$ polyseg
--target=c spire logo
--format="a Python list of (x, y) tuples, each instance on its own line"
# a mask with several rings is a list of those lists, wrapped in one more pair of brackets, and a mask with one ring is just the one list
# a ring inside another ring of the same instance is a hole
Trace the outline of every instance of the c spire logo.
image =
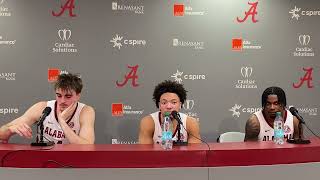
[(118, 48), (120, 51), (120, 49), (122, 46), (121, 39), (122, 41), (123, 37), (118, 35), (117, 33), (116, 36), (111, 40), (109, 41), (113, 43), (113, 47)]
[(58, 30), (58, 35), (61, 40), (66, 41), (70, 39), (71, 37), (71, 30), (67, 29), (61, 29), (63, 30)]
[(248, 2), (248, 6), (249, 5), (251, 6), (249, 10), (247, 11), (249, 12), (245, 12), (245, 17), (242, 19), (241, 20), (238, 16), (236, 20), (238, 21), (237, 22), (241, 23), (245, 21), (246, 21), (249, 16), (252, 16), (252, 18), (251, 18), (253, 23), (259, 22), (258, 21), (255, 17), (255, 15), (259, 14), (257, 13), (257, 9), (258, 1), (253, 3)]
[(228, 110), (232, 112), (232, 116), (235, 117), (236, 115), (239, 119), (240, 115), (240, 111), (239, 111), (242, 106), (242, 105), (235, 104), (231, 109)]
[(204, 80), (206, 79), (206, 75), (202, 74), (184, 74), (184, 73), (179, 71), (178, 69), (177, 72), (172, 75), (171, 77), (174, 78), (174, 79), (176, 82), (181, 84), (183, 80)]
[(291, 19), (296, 19), (297, 21), (304, 16), (310, 16), (308, 17), (315, 16), (320, 16), (320, 11), (319, 9), (315, 10), (309, 10), (298, 8), (296, 6), (288, 12), (290, 13), (288, 14), (291, 14)]
[(297, 21), (299, 19), (300, 15), (298, 13), (301, 9), (302, 8), (298, 8), (295, 6), (296, 7), (288, 12), (293, 15), (291, 16), (292, 20), (294, 17)]
[(146, 46), (146, 40), (139, 40), (129, 39), (125, 39), (124, 37), (117, 34), (116, 33), (115, 37), (112, 38), (112, 40), (110, 40), (110, 43), (113, 43), (113, 48), (117, 48), (119, 51), (121, 48), (122, 47), (129, 47), (144, 46), (142, 47)]
[(171, 77), (174, 78), (175, 81), (181, 84), (182, 82), (182, 78), (181, 77), (183, 74), (183, 72), (180, 72), (178, 69), (177, 72), (172, 75)]

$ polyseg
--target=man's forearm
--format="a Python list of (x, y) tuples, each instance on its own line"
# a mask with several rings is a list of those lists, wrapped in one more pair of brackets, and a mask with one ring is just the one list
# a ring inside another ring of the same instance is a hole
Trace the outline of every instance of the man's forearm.
[(83, 138), (82, 138), (73, 131), (68, 125), (65, 121), (60, 121), (62, 122), (59, 122), (62, 129), (66, 138), (67, 138), (71, 145), (72, 144), (91, 144), (90, 142)]

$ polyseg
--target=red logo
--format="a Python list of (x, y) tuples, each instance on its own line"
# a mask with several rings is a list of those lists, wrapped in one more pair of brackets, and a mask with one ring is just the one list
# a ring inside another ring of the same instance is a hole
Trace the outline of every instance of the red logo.
[(245, 12), (245, 17), (242, 19), (241, 20), (238, 16), (237, 19), (237, 20), (240, 24), (241, 23), (247, 20), (247, 19), (251, 14), (252, 18), (252, 22), (255, 23), (259, 21), (257, 19), (256, 21), (255, 15), (257, 15), (257, 9), (258, 1), (254, 3), (252, 3), (248, 2), (249, 5), (251, 5), (250, 10), (249, 8), (248, 12)]
[(58, 77), (60, 74), (60, 70), (58, 69), (48, 69), (48, 82), (53, 82), (57, 81)]
[(174, 4), (174, 16), (184, 16), (184, 5), (182, 4)]
[(300, 78), (300, 82), (296, 84), (293, 83), (293, 87), (295, 88), (299, 88), (304, 84), (302, 83), (307, 82), (307, 87), (309, 88), (313, 88), (314, 86), (312, 84), (312, 74), (313, 68), (311, 67), (309, 68), (304, 68), (302, 69), (306, 72), (304, 76), (305, 77)]
[(65, 4), (63, 5), (61, 5), (61, 9), (59, 13), (54, 13), (56, 12), (52, 11), (52, 15), (58, 17), (62, 15), (66, 10), (69, 10), (69, 17), (73, 17), (77, 16), (73, 13), (73, 9), (75, 8), (74, 2), (76, 0), (67, 0)]
[(243, 46), (243, 42), (242, 39), (232, 39), (232, 50), (241, 51)]
[(112, 114), (112, 116), (123, 116), (123, 104), (121, 103), (113, 103), (111, 108)]
[(137, 70), (139, 66), (138, 65), (134, 66), (128, 66), (130, 65), (126, 66), (130, 69), (132, 70), (126, 75), (123, 77), (125, 78), (123, 82), (121, 83), (120, 84), (117, 80), (116, 83), (117, 87), (122, 87), (127, 84), (127, 83), (131, 78), (132, 84), (132, 86), (135, 87), (139, 86), (136, 81), (138, 80)]

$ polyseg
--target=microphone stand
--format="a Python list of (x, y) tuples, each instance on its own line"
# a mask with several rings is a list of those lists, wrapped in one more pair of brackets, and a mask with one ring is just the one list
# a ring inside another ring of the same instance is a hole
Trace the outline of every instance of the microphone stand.
[(287, 141), (288, 143), (297, 144), (310, 144), (311, 142), (310, 140), (306, 139), (302, 139), (302, 135), (301, 137), (302, 131), (302, 126), (303, 122), (302, 124), (301, 120), (299, 120), (298, 128), (299, 138), (297, 139), (292, 138), (294, 139), (288, 139)]
[[(39, 135), (37, 132), (37, 137), (36, 142), (31, 143), (31, 146), (51, 146), (55, 144), (53, 141), (44, 142), (43, 139), (44, 137), (43, 132), (44, 128), (43, 121), (37, 124), (37, 130), (40, 129), (40, 138), (39, 137), (38, 139)], [(38, 140), (40, 139), (40, 141)]]
[(173, 141), (173, 145), (178, 146), (184, 146), (188, 145), (188, 143), (181, 140), (181, 125), (182, 123), (180, 119), (176, 119), (178, 123), (177, 125), (177, 129), (178, 133), (177, 131), (178, 134), (177, 141)]

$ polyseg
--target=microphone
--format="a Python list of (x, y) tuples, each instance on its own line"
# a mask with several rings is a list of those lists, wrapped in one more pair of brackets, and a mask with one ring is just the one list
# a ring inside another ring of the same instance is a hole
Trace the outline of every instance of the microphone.
[[(44, 142), (43, 140), (44, 136), (43, 133), (44, 127), (43, 123), (45, 119), (50, 113), (52, 109), (50, 108), (52, 107), (46, 107), (43, 111), (41, 116), (37, 124), (38, 128), (37, 126), (37, 137), (36, 142), (31, 143), (31, 146), (50, 146), (54, 145), (54, 142), (52, 141)], [(40, 130), (40, 135), (38, 132), (39, 128)]]
[(52, 109), (50, 108), (52, 107), (46, 107), (43, 111), (41, 116), (37, 124), (38, 126), (42, 124), (45, 119), (50, 113)]
[(292, 114), (293, 115), (296, 117), (297, 117), (298, 120), (303, 124), (305, 124), (305, 122), (303, 118), (298, 112), (298, 110), (294, 107), (293, 106), (289, 108), (289, 110)]
[(181, 118), (178, 112), (174, 110), (174, 111), (171, 112), (171, 114), (173, 117), (173, 118), (177, 120), (179, 124), (183, 125), (182, 120), (181, 122)]

